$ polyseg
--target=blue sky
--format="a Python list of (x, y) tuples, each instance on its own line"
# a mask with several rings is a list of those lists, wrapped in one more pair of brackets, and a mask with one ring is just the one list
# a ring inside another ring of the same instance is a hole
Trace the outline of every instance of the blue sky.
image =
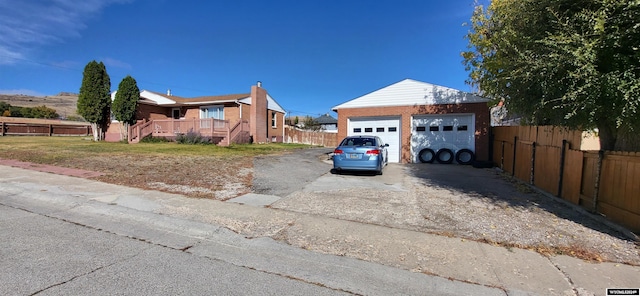
[(460, 53), (466, 49), (465, 35), (469, 28), (462, 24), (469, 21), (475, 0), (430, 1), (426, 0), (321, 0), (288, 0), (258, 1), (252, 0), (206, 1), (184, 0), (0, 0), (0, 93), (39, 95), (53, 95), (63, 91), (78, 93), (84, 67), (91, 60), (104, 61), (114, 91), (126, 75), (134, 76), (140, 89), (163, 92), (170, 88), (174, 95), (185, 97), (246, 93), (258, 81), (292, 115), (318, 115), (331, 112), (331, 107), (408, 78), (468, 91), (472, 89), (465, 84), (468, 74), (464, 69)]

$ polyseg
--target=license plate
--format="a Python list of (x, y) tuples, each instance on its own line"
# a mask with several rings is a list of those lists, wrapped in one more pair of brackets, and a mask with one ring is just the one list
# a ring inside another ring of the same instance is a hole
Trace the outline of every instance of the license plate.
[(360, 157), (360, 155), (358, 154), (350, 154), (348, 155), (349, 159), (359, 159)]

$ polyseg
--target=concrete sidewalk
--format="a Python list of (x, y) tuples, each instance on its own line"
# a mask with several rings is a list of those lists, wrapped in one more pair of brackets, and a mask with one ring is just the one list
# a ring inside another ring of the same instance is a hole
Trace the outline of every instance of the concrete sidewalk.
[[(0, 165), (0, 188), (20, 188), (42, 192), (60, 193), (65, 192), (87, 201), (107, 204), (143, 212), (163, 215), (200, 222), (220, 224), (246, 236), (269, 236), (277, 239), (285, 236), (290, 240), (305, 240), (304, 248), (313, 251), (315, 242), (328, 242), (336, 240), (345, 240), (371, 249), (372, 257), (359, 259), (405, 269), (409, 266), (402, 263), (418, 260), (429, 262), (430, 271), (410, 270), (417, 273), (423, 273), (461, 282), (477, 284), (481, 286), (501, 289), (508, 295), (606, 295), (606, 288), (640, 288), (640, 267), (613, 263), (592, 263), (566, 256), (545, 257), (533, 251), (506, 248), (452, 237), (447, 237), (412, 231), (298, 213), (262, 207), (200, 199), (187, 198), (180, 195), (131, 188), (98, 182), (81, 178), (65, 176), (67, 169), (45, 173)], [(352, 254), (340, 254), (348, 257)]]

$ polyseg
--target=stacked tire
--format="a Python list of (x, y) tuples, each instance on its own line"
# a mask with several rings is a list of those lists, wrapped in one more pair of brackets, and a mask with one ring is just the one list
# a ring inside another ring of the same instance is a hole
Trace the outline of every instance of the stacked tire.
[(453, 150), (446, 148), (441, 148), (436, 152), (430, 148), (425, 148), (420, 151), (418, 155), (418, 159), (423, 163), (432, 163), (437, 160), (438, 163), (446, 164), (450, 164), (455, 160), (458, 164), (467, 165), (472, 164), (475, 160), (475, 154), (469, 149), (460, 149), (454, 154)]

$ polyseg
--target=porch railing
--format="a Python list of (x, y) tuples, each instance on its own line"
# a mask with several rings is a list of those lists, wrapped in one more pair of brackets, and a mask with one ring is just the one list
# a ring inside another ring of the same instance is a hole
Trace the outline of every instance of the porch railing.
[(228, 141), (226, 144), (228, 145), (232, 143), (250, 143), (249, 128), (249, 122), (246, 120), (239, 120), (233, 127), (229, 129), (229, 133), (227, 137)]
[(130, 127), (129, 138), (129, 143), (137, 143), (143, 138), (149, 135), (156, 137), (163, 137), (172, 139), (182, 134), (196, 133), (204, 137), (221, 138), (223, 142), (229, 135), (230, 126), (228, 121), (209, 118), (207, 119), (158, 119), (147, 121), (142, 121)]

